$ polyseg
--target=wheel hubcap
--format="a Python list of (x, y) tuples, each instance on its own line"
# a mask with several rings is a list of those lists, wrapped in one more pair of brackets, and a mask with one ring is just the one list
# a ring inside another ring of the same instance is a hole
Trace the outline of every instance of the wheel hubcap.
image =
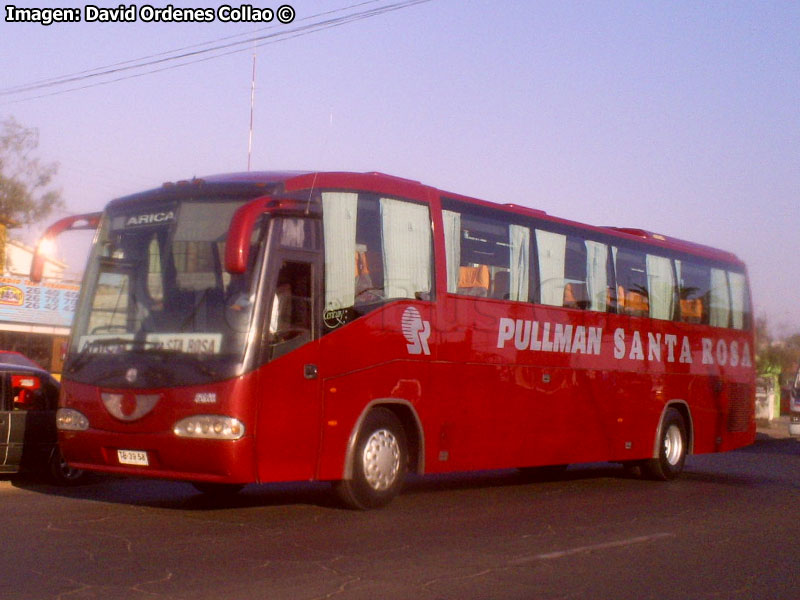
[(365, 445), (363, 455), (364, 474), (367, 482), (375, 491), (382, 491), (388, 489), (396, 480), (400, 467), (400, 446), (396, 438), (390, 430), (382, 429), (372, 433)]
[(671, 424), (666, 433), (664, 440), (665, 458), (670, 465), (677, 465), (679, 462), (683, 453), (683, 439), (679, 427)]

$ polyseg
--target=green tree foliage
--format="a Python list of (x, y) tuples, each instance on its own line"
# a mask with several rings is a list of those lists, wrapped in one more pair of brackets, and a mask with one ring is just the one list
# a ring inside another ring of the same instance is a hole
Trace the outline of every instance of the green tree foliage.
[(774, 339), (770, 334), (766, 317), (762, 316), (756, 320), (757, 369), (760, 374), (769, 374), (778, 375), (783, 379), (793, 377), (800, 362), (800, 332), (780, 339)]
[(57, 163), (43, 164), (35, 155), (39, 142), (38, 130), (25, 127), (12, 118), (8, 118), (0, 123), (0, 221), (9, 224), (30, 224), (41, 220), (46, 217), (55, 209), (64, 207), (60, 191), (52, 188), (53, 179), (58, 169)]

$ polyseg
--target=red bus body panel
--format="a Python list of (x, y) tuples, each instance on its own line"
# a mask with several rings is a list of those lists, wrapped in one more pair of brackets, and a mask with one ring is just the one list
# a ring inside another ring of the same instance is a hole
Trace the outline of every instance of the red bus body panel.
[[(753, 442), (756, 429), (751, 410), (733, 432), (728, 425), (749, 397), (739, 388), (751, 386), (752, 368), (739, 364), (747, 353), (752, 361), (752, 340), (747, 332), (680, 326), (676, 323), (447, 295), (438, 304), (395, 302), (246, 376), (209, 386), (138, 391), (165, 395), (150, 415), (134, 423), (119, 423), (103, 409), (97, 387), (64, 382), (64, 404), (89, 416), (93, 429), (78, 435), (62, 432), (65, 453), (76, 466), (141, 475), (195, 480), (254, 481), (328, 480), (341, 478), (348, 444), (361, 413), (371, 401), (402, 401), (413, 406), (423, 427), (427, 473), (583, 462), (632, 460), (652, 457), (655, 432), (666, 404), (677, 401), (688, 405), (695, 453), (729, 450)], [(219, 402), (211, 413), (238, 415), (246, 425), (246, 437), (235, 442), (183, 439), (172, 434), (172, 425), (181, 417), (207, 411), (194, 404), (195, 393), (215, 392)], [(570, 352), (564, 346), (547, 351), (518, 350), (513, 339), (497, 348), (501, 319), (539, 323), (536, 342), (553, 343), (556, 323), (572, 330)], [(402, 313), (412, 303), (426, 320), (434, 320), (430, 356), (409, 357), (401, 328)], [(118, 465), (116, 449), (146, 450), (153, 458), (149, 468)], [(584, 350), (577, 329), (601, 331), (599, 346)], [(321, 365), (319, 379), (303, 379), (303, 366), (316, 361)], [(681, 356), (683, 343), (689, 343), (691, 363)], [(712, 341), (711, 364), (703, 350)], [(738, 357), (736, 366), (730, 365), (733, 347)]]
[[(343, 478), (347, 453), (366, 408), (375, 402), (400, 405), (413, 414), (423, 455), (417, 463), (427, 473), (602, 461), (631, 461), (656, 456), (655, 439), (666, 406), (678, 406), (688, 419), (692, 453), (728, 450), (752, 443), (755, 437), (754, 400), (754, 346), (752, 332), (507, 301), (447, 294), (439, 192), (412, 181), (375, 174), (310, 173), (292, 176), (283, 181), (286, 191), (327, 188), (373, 191), (428, 202), (433, 215), (436, 296), (432, 301), (406, 300), (393, 302), (239, 378), (208, 385), (136, 391), (163, 395), (153, 411), (138, 421), (123, 424), (104, 410), (100, 392), (116, 391), (64, 379), (61, 404), (86, 414), (92, 427), (84, 432), (59, 432), (64, 454), (75, 467), (151, 477), (236, 483), (300, 480), (334, 480)], [(177, 420), (195, 414), (232, 414), (245, 424), (245, 436), (237, 442), (178, 438), (171, 430)], [(401, 323), (410, 306), (431, 326), (427, 353), (412, 354)], [(638, 237), (633, 233), (580, 225), (535, 211), (497, 205), (447, 194), (449, 198), (576, 226), (626, 240)], [(660, 237), (648, 241), (657, 247), (671, 248), (738, 265), (729, 253)], [(149, 467), (119, 465), (117, 449), (148, 451)], [(198, 394), (215, 393), (214, 405), (197, 404)], [(307, 365), (318, 365), (318, 377), (303, 376)]]

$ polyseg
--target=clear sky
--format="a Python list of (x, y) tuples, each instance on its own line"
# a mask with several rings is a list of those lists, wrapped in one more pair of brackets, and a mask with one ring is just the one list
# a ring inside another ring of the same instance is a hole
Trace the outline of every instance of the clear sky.
[[(324, 29), (321, 22), (400, 4), (405, 0), (293, 0), (293, 23), (95, 23), (25, 24), (0, 21), (0, 120), (10, 116), (40, 132), (40, 158), (61, 163), (58, 179), (69, 213), (100, 209), (110, 198), (158, 186), (161, 182), (247, 169), (253, 43), (226, 49), (242, 51), (196, 63), (221, 51), (16, 94), (8, 89), (192, 46), (194, 50), (275, 34), (258, 42), (257, 52), (252, 169), (378, 170), (474, 197), (531, 206), (564, 217), (593, 224), (638, 227), (726, 249), (738, 254), (749, 266), (757, 315), (766, 315), (775, 334), (800, 332), (800, 4), (796, 1), (668, 2), (429, 0)], [(174, 7), (219, 7), (199, 0), (171, 2)], [(283, 0), (251, 4), (278, 10)], [(88, 2), (59, 3), (83, 11)], [(43, 7), (43, 3), (15, 2), (18, 7)], [(193, 60), (185, 67), (155, 71)]]

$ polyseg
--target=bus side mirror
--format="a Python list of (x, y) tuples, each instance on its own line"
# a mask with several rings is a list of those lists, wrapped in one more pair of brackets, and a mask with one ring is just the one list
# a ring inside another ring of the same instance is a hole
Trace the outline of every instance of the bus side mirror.
[(31, 265), (30, 280), (36, 283), (40, 282), (42, 278), (46, 259), (54, 252), (55, 240), (62, 232), (70, 230), (84, 230), (97, 229), (102, 215), (102, 212), (96, 212), (70, 216), (61, 219), (50, 226), (44, 233), (37, 244)]
[(242, 206), (234, 213), (228, 232), (225, 253), (225, 270), (232, 274), (243, 274), (247, 268), (250, 243), (256, 221), (260, 215), (267, 211), (269, 205), (272, 201), (271, 197), (265, 196), (253, 200)]

